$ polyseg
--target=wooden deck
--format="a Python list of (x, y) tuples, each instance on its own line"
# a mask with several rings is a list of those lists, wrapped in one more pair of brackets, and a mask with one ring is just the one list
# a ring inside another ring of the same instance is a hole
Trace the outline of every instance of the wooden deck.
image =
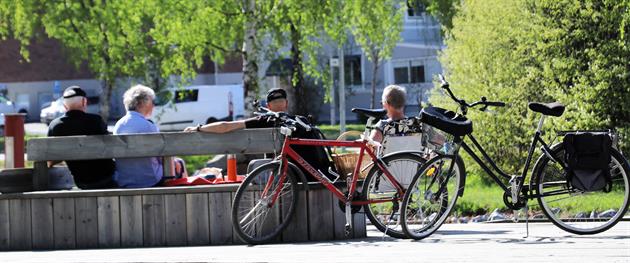
[[(52, 191), (0, 195), (0, 250), (37, 250), (60, 249), (113, 248), (242, 244), (241, 240), (233, 233), (231, 219), (231, 204), (237, 185), (213, 185), (209, 186), (107, 190)], [(321, 187), (311, 186), (308, 192), (300, 190), (296, 213), (288, 227), (277, 242), (290, 242), (347, 239), (344, 235), (345, 218), (331, 193)], [(356, 213), (354, 217), (355, 229), (352, 238), (366, 237), (366, 219), (363, 213)]]

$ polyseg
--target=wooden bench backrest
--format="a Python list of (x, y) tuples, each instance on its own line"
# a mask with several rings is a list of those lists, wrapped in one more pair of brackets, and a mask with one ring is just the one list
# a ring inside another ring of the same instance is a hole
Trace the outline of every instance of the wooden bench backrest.
[[(212, 154), (232, 154), (236, 153), (255, 154), (279, 152), (282, 144), (281, 135), (277, 129), (246, 129), (223, 134), (174, 132), (168, 133), (117, 135), (79, 136), (37, 138), (28, 140), (26, 150), (28, 160), (34, 161), (34, 169), (32, 178), (34, 190), (46, 190), (50, 184), (47, 169), (47, 161), (64, 160), (80, 160), (118, 158), (133, 158), (138, 157), (203, 155)], [(170, 167), (165, 167), (165, 173), (171, 171)], [(164, 162), (166, 166), (171, 162)]]
[(128, 158), (139, 157), (216, 154), (239, 153), (256, 154), (280, 151), (282, 141), (279, 132), (274, 129), (248, 129), (222, 134), (174, 132), (172, 133), (137, 134), (127, 135), (74, 136), (62, 137), (31, 138), (27, 143), (26, 151), (28, 160), (33, 161), (66, 160), (78, 160), (112, 158)]

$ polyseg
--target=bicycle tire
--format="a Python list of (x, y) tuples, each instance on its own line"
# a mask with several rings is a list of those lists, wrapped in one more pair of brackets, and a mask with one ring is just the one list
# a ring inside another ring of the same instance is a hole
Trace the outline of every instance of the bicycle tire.
[[(544, 214), (553, 224), (566, 231), (575, 234), (583, 235), (600, 233), (613, 227), (626, 214), (630, 197), (630, 167), (627, 160), (616, 149), (611, 148), (612, 157), (610, 165), (612, 181), (612, 188), (610, 192), (601, 191), (583, 192), (575, 190), (567, 183), (564, 170), (560, 165), (545, 155), (541, 155), (536, 163), (532, 178), (535, 178), (534, 188), (538, 203)], [(552, 154), (559, 160), (564, 162), (564, 148), (561, 144), (557, 144), (552, 147)], [(558, 195), (547, 195), (552, 191), (558, 191)]]
[[(428, 237), (436, 231), (445, 221), (455, 206), (460, 193), (464, 187), (465, 169), (461, 157), (457, 156), (455, 163), (450, 176), (448, 176), (450, 166), (453, 161), (453, 157), (441, 155), (433, 158), (428, 161), (421, 167), (419, 172), (414, 177), (408, 190), (402, 200), (401, 209), (402, 218), (401, 223), (403, 231), (408, 237), (418, 240)], [(442, 183), (446, 187), (438, 197), (435, 193), (440, 191)]]
[[(398, 197), (397, 201), (394, 200), (390, 203), (383, 203), (367, 204), (363, 206), (366, 215), (372, 224), (380, 231), (394, 238), (407, 238), (398, 224), (400, 199), (403, 197)], [(390, 172), (406, 190), (418, 168), (422, 166), (426, 160), (420, 157), (420, 153), (416, 154), (406, 152), (404, 153), (395, 153), (382, 158)], [(362, 196), (368, 201), (378, 199), (385, 199), (394, 198), (397, 194), (396, 189), (388, 179), (379, 170), (375, 165), (370, 171), (366, 177), (362, 190)], [(392, 227), (390, 223), (396, 219), (396, 224)], [(404, 161), (408, 162), (405, 164), (401, 163)]]
[(297, 186), (297, 178), (290, 172), (290, 168), (287, 168), (286, 179), (282, 185), (282, 191), (279, 198), (269, 206), (273, 191), (269, 191), (265, 196), (260, 196), (263, 194), (265, 186), (269, 184), (271, 189), (276, 189), (279, 185), (279, 178), (277, 175), (279, 171), (280, 163), (275, 162), (260, 166), (250, 173), (239, 187), (234, 198), (232, 209), (232, 221), (233, 227), (237, 235), (244, 241), (251, 244), (258, 244), (267, 243), (275, 239), (288, 224), (295, 211), (295, 207), (298, 201)]

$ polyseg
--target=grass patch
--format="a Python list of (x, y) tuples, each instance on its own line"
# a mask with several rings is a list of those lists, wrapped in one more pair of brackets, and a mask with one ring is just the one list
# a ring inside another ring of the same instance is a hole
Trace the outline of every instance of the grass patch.
[[(340, 126), (338, 125), (319, 125), (318, 128), (320, 129), (327, 139), (336, 139), (340, 134)], [(356, 131), (364, 131), (366, 125), (362, 124), (347, 124), (346, 126), (346, 130), (349, 131), (353, 130)]]
[(479, 176), (474, 174), (469, 174), (466, 179), (466, 184), (463, 196), (458, 199), (455, 207), (453, 213), (457, 213), (459, 215), (473, 215), (484, 214), (492, 211), (497, 208), (501, 210), (506, 210), (507, 208), (503, 202), (503, 191), (499, 186), (493, 185), (488, 185), (484, 184)]
[(214, 157), (214, 155), (197, 155), (193, 156), (183, 156), (179, 157), (181, 158), (185, 161), (186, 165), (186, 170), (188, 171), (189, 175), (191, 175), (197, 170), (204, 168), (206, 164), (206, 162)]

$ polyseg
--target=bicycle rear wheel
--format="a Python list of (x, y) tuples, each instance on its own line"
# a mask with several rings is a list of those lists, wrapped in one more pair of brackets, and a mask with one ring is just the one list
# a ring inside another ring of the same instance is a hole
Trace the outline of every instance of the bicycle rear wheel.
[[(277, 237), (287, 225), (294, 212), (298, 197), (297, 192), (297, 182), (295, 176), (288, 170), (283, 179), (280, 173), (280, 164), (276, 162), (263, 165), (251, 172), (237, 190), (232, 207), (232, 220), (233, 226), (238, 236), (244, 241), (251, 244), (255, 244), (266, 243)], [(273, 200), (277, 193), (278, 198)]]
[(403, 198), (401, 212), (403, 216), (401, 224), (405, 234), (414, 239), (422, 239), (427, 237), (436, 231), (444, 222), (454, 207), (456, 203), (460, 189), (463, 189), (463, 180), (465, 173), (463, 162), (459, 156), (455, 159), (450, 156), (438, 156), (431, 159), (420, 168), (420, 172), (414, 176), (410, 187)]
[[(406, 238), (399, 223), (400, 215), (400, 201), (402, 197), (398, 195), (394, 182), (391, 182), (377, 167), (373, 167), (368, 174), (364, 182), (362, 189), (362, 195), (369, 202), (376, 202), (374, 203), (364, 205), (364, 210), (369, 220), (379, 231), (383, 232), (392, 237), (399, 238)], [(392, 175), (403, 188), (407, 189), (414, 175), (426, 160), (418, 155), (410, 153), (400, 153), (386, 156), (382, 159), (385, 163), (387, 168)], [(377, 202), (380, 200), (384, 202)]]
[[(612, 179), (612, 188), (610, 192), (599, 191), (591, 192), (582, 192), (570, 186), (567, 182), (566, 173), (560, 164), (543, 155), (539, 160), (534, 173), (536, 193), (539, 205), (544, 213), (555, 225), (564, 230), (576, 234), (595, 234), (607, 230), (616, 224), (627, 212), (630, 193), (629, 177), (630, 171), (627, 160), (616, 150), (611, 148), (612, 157), (609, 166)], [(564, 147), (559, 144), (553, 147), (552, 152), (557, 159), (564, 161)]]

